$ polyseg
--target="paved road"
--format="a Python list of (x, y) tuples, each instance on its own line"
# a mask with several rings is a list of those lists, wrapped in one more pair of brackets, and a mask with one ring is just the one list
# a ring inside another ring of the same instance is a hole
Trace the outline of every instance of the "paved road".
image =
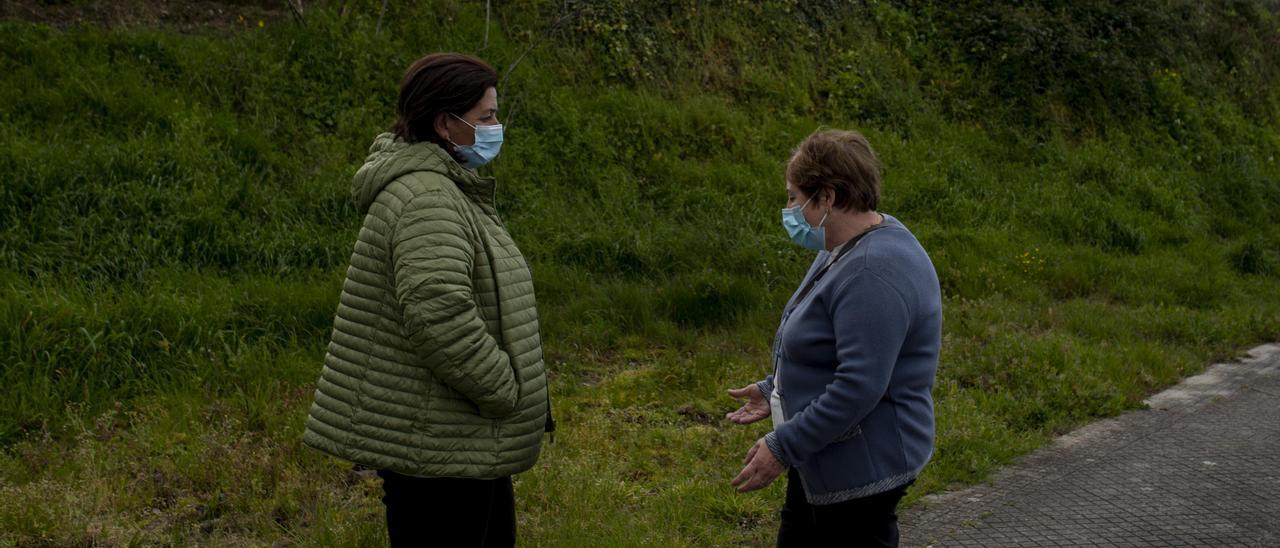
[(1147, 400), (1150, 408), (1092, 424), (1065, 436), (994, 475), (990, 483), (929, 497), (902, 514), (902, 546), (1253, 546), (1280, 547), (1280, 344), (1256, 347), (1240, 362), (1214, 365), (1205, 372)]

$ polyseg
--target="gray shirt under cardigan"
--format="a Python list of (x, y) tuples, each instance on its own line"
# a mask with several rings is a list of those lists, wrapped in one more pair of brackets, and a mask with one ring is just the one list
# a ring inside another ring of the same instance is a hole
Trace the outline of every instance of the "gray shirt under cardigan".
[[(912, 233), (899, 220), (884, 214), (884, 225), (868, 234), (838, 260), (797, 303), (800, 292), (826, 264), (831, 253), (821, 251), (785, 311), (775, 343), (775, 374), (782, 378), (781, 399), (785, 421), (764, 438), (772, 453), (783, 463), (797, 469), (810, 504), (831, 504), (884, 492), (914, 480), (930, 458), (935, 440), (932, 394), (941, 342), (942, 310), (938, 278), (931, 261)], [(767, 399), (773, 394), (775, 375), (758, 383)]]

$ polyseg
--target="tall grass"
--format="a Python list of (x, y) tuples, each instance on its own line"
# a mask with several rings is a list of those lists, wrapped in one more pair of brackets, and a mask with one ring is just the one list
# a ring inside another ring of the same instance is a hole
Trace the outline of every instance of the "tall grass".
[[(690, 545), (768, 544), (782, 488), (740, 497), (726, 486), (745, 451), (766, 427), (730, 427), (719, 418), (733, 405), (721, 390), (761, 378), (778, 311), (813, 256), (787, 242), (777, 222), (789, 149), (820, 125), (864, 130), (886, 165), (884, 209), (912, 227), (938, 266), (947, 321), (937, 390), (939, 437), (934, 460), (908, 497), (982, 479), (991, 469), (1084, 422), (1136, 408), (1147, 394), (1253, 343), (1280, 338), (1280, 172), (1275, 85), (1246, 98), (1242, 82), (1271, 82), (1274, 72), (1249, 40), (1220, 47), (1244, 60), (1232, 75), (1199, 57), (1134, 75), (1104, 93), (1142, 98), (1131, 106), (1067, 101), (1089, 90), (1063, 88), (1011, 101), (994, 87), (1001, 72), (958, 44), (972, 44), (969, 22), (940, 19), (925, 1), (851, 8), (838, 3), (764, 2), (731, 7), (596, 0), (565, 14), (559, 1), (499, 7), (483, 55), (506, 74), (499, 99), (510, 142), (490, 171), (499, 178), (498, 207), (533, 268), (560, 432), (536, 468), (517, 479), (522, 538), (534, 545)], [(482, 3), (394, 3), (382, 34), (375, 33), (378, 2), (357, 2), (346, 19), (327, 9), (311, 10), (304, 25), (284, 21), (202, 34), (0, 23), (0, 463), (0, 543), (370, 544), (382, 541), (377, 482), (300, 446), (298, 440), (359, 218), (349, 202), (348, 183), (373, 135), (390, 124), (399, 72), (422, 52), (479, 49), (486, 29)], [(1033, 70), (1043, 61), (990, 36), (986, 43)], [(1076, 63), (1089, 58), (1069, 32), (1058, 44)], [(1261, 16), (1250, 32), (1274, 41), (1274, 21)], [(1248, 26), (1211, 8), (1206, 25)], [(1060, 24), (1069, 11), (1040, 20), (1019, 11), (1022, 23)]]

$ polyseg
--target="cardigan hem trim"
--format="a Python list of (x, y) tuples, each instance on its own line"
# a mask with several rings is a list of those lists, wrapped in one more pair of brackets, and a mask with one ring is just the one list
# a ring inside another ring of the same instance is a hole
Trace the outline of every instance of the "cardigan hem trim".
[(815, 494), (805, 491), (806, 499), (812, 505), (829, 505), (878, 494), (904, 485), (915, 479), (922, 468), (905, 473), (892, 476), (857, 488), (820, 494)]

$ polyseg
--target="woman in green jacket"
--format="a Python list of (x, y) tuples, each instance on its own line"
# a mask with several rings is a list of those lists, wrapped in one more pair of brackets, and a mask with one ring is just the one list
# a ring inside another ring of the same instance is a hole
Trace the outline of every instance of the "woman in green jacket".
[(462, 54), (439, 53), (421, 58), (410, 66), (400, 85), (397, 120), (392, 131), (378, 136), (352, 183), (353, 198), (364, 219), (346, 276), (325, 361), (302, 441), (313, 448), (375, 470), (383, 477), (387, 523), (391, 545), (512, 546), (515, 540), (515, 507), (511, 475), (531, 468), (538, 458), (543, 431), (550, 428), (548, 396), (531, 275), (527, 265), (494, 209), (495, 181), (473, 170), (496, 157), (503, 139), (497, 115), (496, 72), (484, 61)]

